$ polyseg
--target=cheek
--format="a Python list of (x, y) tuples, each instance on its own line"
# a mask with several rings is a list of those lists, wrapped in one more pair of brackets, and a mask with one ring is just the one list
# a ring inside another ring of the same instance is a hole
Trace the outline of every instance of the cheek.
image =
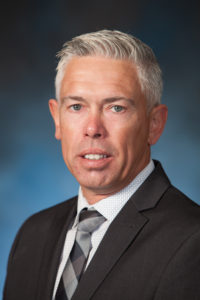
[(76, 136), (78, 131), (78, 127), (76, 123), (72, 122), (69, 120), (65, 118), (66, 119), (63, 119), (60, 126), (61, 138), (62, 142), (65, 144), (72, 144), (73, 146), (73, 141), (77, 138), (74, 136)]
[(61, 126), (61, 143), (63, 155), (65, 161), (68, 160), (68, 156), (70, 155), (70, 152), (72, 152), (72, 147), (74, 143), (73, 142), (74, 138), (72, 132), (72, 131), (69, 127), (63, 126)]
[(120, 127), (119, 129), (115, 131), (113, 129), (114, 135), (114, 139), (116, 144), (115, 146), (121, 156), (126, 160), (131, 152), (134, 150), (135, 145), (137, 142), (137, 130), (131, 126), (127, 126), (125, 127)]
[(135, 152), (141, 151), (147, 147), (148, 143), (148, 129), (147, 124), (143, 123), (144, 124), (140, 124), (140, 122), (136, 122), (135, 124), (132, 124), (120, 132), (120, 133), (118, 137), (119, 144), (121, 149), (127, 157), (127, 158), (133, 156), (137, 153)]

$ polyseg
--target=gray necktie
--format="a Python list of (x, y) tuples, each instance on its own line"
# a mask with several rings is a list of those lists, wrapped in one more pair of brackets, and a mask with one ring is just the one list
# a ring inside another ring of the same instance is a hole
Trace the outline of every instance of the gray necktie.
[(91, 242), (91, 234), (100, 227), (100, 226), (106, 219), (98, 212), (94, 210), (87, 210), (83, 209), (80, 213), (76, 236), (74, 244), (62, 275), (56, 295), (55, 300), (62, 300), (71, 299), (74, 293), (85, 267), (89, 253), (92, 247)]

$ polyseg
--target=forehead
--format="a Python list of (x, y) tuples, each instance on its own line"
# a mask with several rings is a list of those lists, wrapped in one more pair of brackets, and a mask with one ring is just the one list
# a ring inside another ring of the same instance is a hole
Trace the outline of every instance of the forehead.
[(63, 79), (61, 85), (61, 98), (67, 92), (72, 89), (84, 87), (95, 90), (96, 92), (102, 90), (102, 88), (107, 89), (122, 90), (130, 94), (135, 90), (140, 90), (139, 80), (138, 79), (136, 66), (131, 62), (127, 60), (120, 60), (102, 57), (96, 56), (87, 56), (85, 57), (75, 57), (70, 60), (65, 69)]

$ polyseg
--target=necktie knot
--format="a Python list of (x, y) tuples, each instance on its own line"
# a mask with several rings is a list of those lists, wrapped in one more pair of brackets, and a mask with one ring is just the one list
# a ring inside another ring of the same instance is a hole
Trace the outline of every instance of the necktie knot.
[(102, 223), (106, 220), (98, 211), (94, 210), (85, 210), (85, 209), (81, 211), (79, 218), (78, 231), (81, 231), (86, 232), (91, 234), (92, 233), (99, 228)]

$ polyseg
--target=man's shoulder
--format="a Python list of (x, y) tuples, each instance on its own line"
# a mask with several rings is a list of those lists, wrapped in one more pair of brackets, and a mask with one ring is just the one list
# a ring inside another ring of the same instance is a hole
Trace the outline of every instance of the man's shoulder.
[[(12, 247), (9, 258), (9, 263), (15, 255), (21, 257), (23, 253), (32, 253), (32, 249), (34, 251), (35, 244), (39, 245), (39, 246), (42, 250), (47, 240), (51, 240), (52, 236), (57, 236), (60, 232), (65, 224), (69, 223), (76, 213), (77, 201), (77, 196), (68, 200), (48, 208), (38, 212), (29, 217), (22, 225), (18, 231), (13, 244)], [(40, 252), (40, 249), (37, 250)]]
[(65, 201), (40, 211), (32, 215), (25, 220), (21, 227), (21, 230), (33, 228), (35, 230), (43, 228), (44, 229), (50, 226), (52, 222), (52, 220), (61, 218), (66, 215), (73, 209), (76, 207), (77, 203), (77, 196), (74, 197), (69, 199)]
[(181, 216), (182, 214), (191, 215), (195, 215), (199, 216), (200, 212), (200, 208), (199, 204), (195, 202), (191, 199), (185, 194), (176, 187), (172, 185), (167, 176), (159, 161), (154, 161), (156, 167), (154, 172), (152, 172), (152, 179), (150, 176), (149, 184), (150, 182), (151, 186), (155, 194), (155, 190), (160, 189), (162, 189), (163, 193), (160, 193), (161, 197), (157, 204), (162, 207), (163, 206), (165, 207), (165, 211), (169, 211), (173, 212), (173, 211), (177, 214), (178, 212)]
[(181, 191), (177, 188), (172, 185), (166, 192), (166, 196), (170, 202), (172, 209), (179, 211), (180, 213), (184, 213), (188, 214), (192, 213), (196, 214), (200, 214), (200, 205), (191, 199)]
[(163, 211), (165, 218), (169, 220), (170, 224), (174, 224), (174, 226), (180, 226), (185, 229), (194, 228), (200, 229), (200, 208), (199, 204), (198, 204), (192, 200), (177, 188), (171, 185), (167, 190), (163, 196), (158, 206), (160, 211)]
[[(147, 202), (151, 201), (150, 209), (147, 214), (157, 223), (162, 224), (161, 228), (165, 227), (166, 228), (170, 227), (172, 232), (174, 227), (179, 228), (182, 232), (190, 230), (200, 230), (200, 206), (181, 191), (177, 188), (172, 185), (159, 161), (154, 161), (155, 165), (155, 169), (146, 181), (143, 186), (146, 190), (145, 195), (148, 200), (142, 200)], [(148, 204), (142, 206), (148, 208)], [(137, 202), (138, 207), (141, 200)]]

